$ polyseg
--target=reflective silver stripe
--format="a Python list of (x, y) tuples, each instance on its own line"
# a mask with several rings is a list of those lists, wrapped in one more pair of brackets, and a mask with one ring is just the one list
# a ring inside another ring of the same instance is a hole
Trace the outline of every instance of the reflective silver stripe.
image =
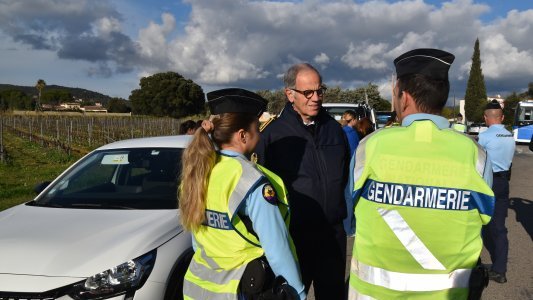
[(201, 279), (207, 281), (220, 285), (224, 285), (229, 284), (231, 280), (240, 280), (245, 269), (246, 265), (241, 266), (240, 268), (229, 270), (220, 270), (222, 269), (214, 270), (209, 268), (199, 263), (194, 260), (192, 260), (189, 266), (189, 270), (192, 274)]
[(377, 208), (378, 211), (393, 232), (407, 250), (413, 257), (424, 269), (433, 270), (447, 270), (442, 264), (430, 251), (419, 238), (399, 213), (397, 210), (388, 210), (381, 208)]
[(435, 291), (453, 288), (468, 288), (471, 269), (459, 269), (447, 274), (415, 274), (394, 272), (364, 264), (353, 258), (351, 265), (351, 271), (360, 279), (368, 283), (397, 291)]
[(202, 300), (206, 299), (221, 300), (236, 300), (238, 295), (230, 293), (215, 293), (199, 286), (194, 283), (184, 279), (183, 293), (184, 295), (193, 299), (197, 299)]
[(348, 300), (375, 300), (375, 299), (367, 295), (361, 294), (350, 284), (349, 285), (349, 289)]
[[(200, 243), (197, 242), (197, 246), (198, 250), (196, 251), (200, 251), (201, 258), (208, 264), (211, 269), (221, 269), (220, 267), (211, 257), (207, 256), (203, 247)], [(193, 260), (194, 262), (194, 257)]]
[(363, 172), (365, 164), (366, 154), (366, 141), (369, 139), (363, 139), (358, 146), (356, 152), (356, 158), (355, 165), (353, 173), (353, 183), (355, 189), (355, 184), (361, 176)]
[(479, 175), (482, 177), (484, 176), (485, 169), (487, 156), (486, 152), (483, 148), (482, 146), (477, 143), (475, 143), (478, 149), (478, 156), (476, 164), (476, 169)]
[(242, 173), (237, 184), (230, 197), (228, 207), (232, 217), (235, 214), (240, 204), (246, 195), (252, 187), (263, 175), (260, 171), (256, 169), (254, 165), (250, 161), (245, 161), (239, 157), (234, 157), (241, 165), (242, 169)]

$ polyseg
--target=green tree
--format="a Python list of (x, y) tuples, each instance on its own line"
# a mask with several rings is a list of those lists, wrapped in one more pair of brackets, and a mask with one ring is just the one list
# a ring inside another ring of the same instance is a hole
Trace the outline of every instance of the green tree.
[(529, 99), (533, 99), (533, 82), (529, 82), (528, 86), (528, 90), (527, 94)]
[(178, 118), (190, 115), (205, 113), (205, 96), (201, 87), (191, 80), (186, 79), (178, 73), (172, 72), (158, 73), (147, 77), (143, 77), (140, 81), (140, 89), (133, 90), (129, 98), (133, 113), (137, 114), (161, 116), (168, 116)]
[(483, 73), (482, 74), (479, 44), (479, 39), (476, 39), (470, 72), (465, 95), (465, 115), (467, 121), (474, 122), (483, 122), (483, 115), (484, 107), (487, 102), (487, 96)]
[(515, 109), (516, 109), (518, 102), (524, 100), (515, 92), (513, 92), (513, 93), (505, 98), (503, 113), (504, 111), (504, 119), (503, 123), (506, 125), (512, 125), (514, 120)]
[(53, 105), (58, 105), (62, 103), (72, 102), (73, 100), (71, 93), (66, 90), (62, 89), (51, 89), (53, 90), (48, 90), (42, 94), (42, 98), (40, 100), (40, 104), (45, 103)]
[(32, 110), (32, 101), (30, 97), (22, 91), (13, 89), (5, 90), (0, 92), (0, 110)]
[(41, 93), (44, 88), (45, 88), (46, 84), (46, 82), (42, 79), (38, 79), (38, 80), (35, 86), (38, 91), (38, 98), (37, 102), (35, 106), (35, 110), (37, 111), (41, 111), (42, 110), (41, 103)]
[(131, 112), (131, 108), (129, 107), (129, 103), (127, 100), (120, 98), (114, 98), (110, 99), (107, 105), (108, 112), (115, 113), (126, 113)]
[(284, 89), (273, 90), (275, 91), (267, 90), (262, 90), (256, 91), (256, 93), (264, 98), (268, 101), (267, 107), (267, 111), (272, 114), (276, 114), (276, 115), (280, 113), (284, 107), (287, 101), (287, 99), (284, 93)]

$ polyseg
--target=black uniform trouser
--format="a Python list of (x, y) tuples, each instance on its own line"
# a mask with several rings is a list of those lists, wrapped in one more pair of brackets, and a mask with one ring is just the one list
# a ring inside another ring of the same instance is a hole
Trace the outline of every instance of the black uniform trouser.
[(316, 300), (345, 300), (345, 280), (344, 282), (346, 263), (346, 234), (344, 230), (342, 222), (332, 225), (328, 223), (314, 224), (310, 227), (302, 228), (291, 227), (291, 233), (296, 249), (303, 281), (306, 291), (309, 291), (311, 283), (313, 283), (314, 293)]
[(492, 271), (499, 273), (506, 273), (507, 269), (508, 249), (507, 229), (505, 225), (509, 203), (509, 182), (507, 177), (497, 177), (495, 176), (493, 180), (493, 189), (495, 196), (495, 204), (494, 213), (491, 220), (487, 225), (483, 227), (483, 241), (486, 248), (490, 254), (492, 263)]

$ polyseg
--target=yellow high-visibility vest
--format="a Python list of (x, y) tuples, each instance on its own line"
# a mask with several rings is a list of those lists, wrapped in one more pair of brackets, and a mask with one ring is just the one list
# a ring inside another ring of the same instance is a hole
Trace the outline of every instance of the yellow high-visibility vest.
[[(256, 236), (248, 231), (238, 214), (239, 208), (251, 189), (255, 187), (259, 181), (267, 179), (275, 190), (278, 201), (278, 207), (288, 227), (289, 221), (289, 213), (286, 188), (279, 177), (265, 168), (239, 157), (231, 157), (223, 155), (217, 155), (217, 162), (210, 175), (207, 194), (206, 209), (206, 222), (193, 234), (196, 242), (197, 248), (184, 279), (184, 299), (237, 299), (238, 286), (247, 263), (265, 254)], [(291, 240), (291, 245), (294, 252), (294, 247)]]
[(481, 227), (489, 222), (493, 211), (494, 193), (482, 177), (485, 171), (486, 153), (480, 146), (469, 138), (449, 128), (440, 129), (430, 120), (418, 120), (405, 127), (394, 127), (376, 132), (360, 143), (356, 155), (356, 163), (354, 171), (354, 192), (357, 198), (355, 209), (356, 231), (351, 267), (349, 289), (349, 299), (467, 299), (470, 273), (477, 263), (482, 249)]

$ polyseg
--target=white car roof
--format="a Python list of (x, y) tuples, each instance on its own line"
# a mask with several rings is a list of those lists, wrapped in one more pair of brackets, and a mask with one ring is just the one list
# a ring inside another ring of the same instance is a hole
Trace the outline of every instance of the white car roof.
[(327, 107), (359, 107), (360, 105), (361, 104), (351, 103), (322, 103), (322, 106)]
[(100, 147), (96, 150), (120, 149), (129, 148), (151, 148), (155, 147), (162, 148), (186, 148), (192, 139), (193, 135), (178, 135), (176, 136), (162, 136), (130, 139), (123, 140), (111, 143)]

